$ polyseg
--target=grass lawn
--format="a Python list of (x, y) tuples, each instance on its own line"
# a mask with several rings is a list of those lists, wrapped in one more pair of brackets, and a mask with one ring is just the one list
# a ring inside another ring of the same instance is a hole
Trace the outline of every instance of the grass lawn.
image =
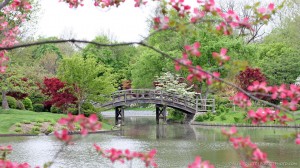
[[(12, 126), (17, 123), (19, 123), (23, 121), (31, 121), (29, 122), (40, 120), (56, 121), (61, 118), (67, 115), (63, 114), (57, 114), (46, 112), (37, 112), (22, 110), (11, 109), (9, 110), (4, 110), (0, 109), (0, 134), (16, 134), (16, 132), (10, 132), (9, 129)], [(109, 130), (113, 127), (112, 126), (106, 123), (102, 123), (102, 129), (105, 130)]]
[(37, 112), (22, 110), (11, 109), (9, 110), (4, 110), (0, 109), (0, 134), (16, 133), (14, 132), (9, 132), (9, 128), (13, 125), (20, 122), (25, 121), (45, 120), (51, 120), (56, 121), (66, 115), (60, 114), (56, 114), (45, 112)]

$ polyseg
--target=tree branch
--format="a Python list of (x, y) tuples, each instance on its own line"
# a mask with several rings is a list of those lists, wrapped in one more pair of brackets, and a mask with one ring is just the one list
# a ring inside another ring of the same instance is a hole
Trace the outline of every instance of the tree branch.
[(9, 47), (0, 47), (0, 51), (3, 50), (12, 50), (14, 49), (27, 47), (39, 45), (48, 44), (54, 44), (70, 42), (73, 43), (77, 43), (92, 44), (101, 47), (110, 47), (125, 46), (130, 45), (139, 44), (139, 42), (135, 42), (121, 43), (111, 44), (99, 43), (94, 41), (80, 40), (72, 39), (68, 39), (70, 40), (51, 40), (36, 42), (28, 43), (24, 44), (20, 44)]

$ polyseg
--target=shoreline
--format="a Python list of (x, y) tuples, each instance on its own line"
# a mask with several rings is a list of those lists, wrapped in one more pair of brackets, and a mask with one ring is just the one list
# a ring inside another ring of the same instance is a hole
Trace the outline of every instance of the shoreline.
[[(38, 135), (34, 134), (0, 134), (0, 137), (20, 137), (25, 136), (23, 137), (34, 136), (52, 136), (55, 134), (51, 133), (47, 135), (45, 134), (36, 134)], [(121, 130), (105, 130), (101, 131), (90, 132), (87, 134), (92, 134), (107, 133), (114, 132), (118, 132)], [(69, 132), (69, 135), (77, 135), (81, 133), (78, 131), (74, 132)]]
[(265, 127), (282, 128), (300, 128), (300, 124), (290, 125), (283, 125), (267, 124), (263, 124), (257, 125), (241, 123), (239, 124), (240, 123), (233, 124), (227, 123), (221, 124), (223, 123), (212, 123), (196, 122), (192, 122), (191, 125), (195, 125), (210, 126), (217, 126), (230, 127), (234, 126), (239, 127)]

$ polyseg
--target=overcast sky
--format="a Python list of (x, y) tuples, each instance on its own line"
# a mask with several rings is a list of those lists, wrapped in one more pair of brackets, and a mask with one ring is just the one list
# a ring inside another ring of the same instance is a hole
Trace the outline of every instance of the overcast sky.
[(78, 39), (92, 40), (96, 36), (104, 33), (114, 37), (115, 40), (128, 42), (131, 41), (136, 41), (140, 40), (142, 36), (147, 36), (149, 30), (147, 20), (150, 16), (151, 11), (154, 9), (153, 4), (149, 7), (135, 8), (133, 1), (128, 1), (117, 8), (105, 9), (94, 7), (91, 0), (85, 0), (85, 7), (80, 7), (76, 9), (70, 9), (66, 3), (61, 3), (56, 0), (40, 0), (41, 6), (41, 12), (39, 16), (38, 28), (36, 36), (40, 35), (47, 37), (52, 36), (65, 37), (69, 37), (71, 34)]

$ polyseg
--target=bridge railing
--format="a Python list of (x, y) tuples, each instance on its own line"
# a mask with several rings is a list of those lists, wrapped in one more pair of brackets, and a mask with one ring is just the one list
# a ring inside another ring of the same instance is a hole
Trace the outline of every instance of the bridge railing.
[(204, 112), (210, 110), (214, 112), (214, 108), (215, 104), (214, 99), (201, 99), (201, 95), (196, 93), (195, 97), (191, 97), (178, 94), (173, 92), (169, 92), (161, 90), (147, 89), (131, 89), (129, 90), (121, 90), (114, 92), (111, 96), (111, 102), (109, 102), (113, 105), (116, 103), (124, 102), (125, 104), (130, 101), (134, 100), (138, 102), (142, 102), (148, 100), (152, 100), (156, 102), (160, 102), (162, 104), (167, 104), (172, 105), (172, 103), (178, 105), (182, 106), (182, 107), (194, 109), (197, 112)]

